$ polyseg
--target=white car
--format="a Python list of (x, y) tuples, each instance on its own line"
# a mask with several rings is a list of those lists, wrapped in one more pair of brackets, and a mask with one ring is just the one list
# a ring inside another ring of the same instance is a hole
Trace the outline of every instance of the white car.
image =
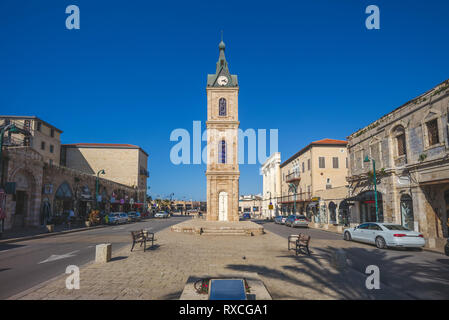
[(418, 232), (409, 230), (401, 225), (389, 223), (371, 223), (364, 223), (354, 228), (348, 228), (344, 230), (344, 240), (350, 241), (351, 240), (374, 244), (381, 249), (389, 247), (408, 247), (417, 248), (425, 246), (425, 240), (422, 234)]
[(153, 216), (156, 218), (168, 218), (169, 216), (170, 215), (166, 212), (162, 211), (158, 212)]

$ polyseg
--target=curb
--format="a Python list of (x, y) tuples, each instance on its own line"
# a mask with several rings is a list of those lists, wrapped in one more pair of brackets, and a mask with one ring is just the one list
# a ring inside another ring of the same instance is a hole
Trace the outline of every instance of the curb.
[(15, 238), (0, 240), (0, 244), (11, 243), (23, 241), (36, 239), (59, 235), (72, 233), (90, 230), (101, 228), (108, 227), (107, 225), (101, 225), (99, 226), (88, 227), (82, 228), (62, 231), (49, 233), (45, 233), (32, 236), (27, 236), (23, 237)]

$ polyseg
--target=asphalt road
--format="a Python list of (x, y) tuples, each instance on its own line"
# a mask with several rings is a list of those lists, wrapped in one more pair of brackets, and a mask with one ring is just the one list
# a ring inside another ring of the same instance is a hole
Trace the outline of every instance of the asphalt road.
[[(287, 239), (289, 235), (296, 234), (300, 232), (311, 236), (311, 245), (312, 250), (335, 250), (339, 248), (345, 250), (349, 266), (358, 272), (365, 274), (367, 265), (375, 265), (379, 267), (381, 287), (382, 289), (382, 284), (386, 285), (411, 299), (449, 299), (449, 257), (441, 254), (419, 249), (378, 249), (373, 245), (366, 244), (355, 242), (348, 242), (350, 247), (342, 248), (342, 235), (331, 232), (314, 229), (298, 228), (294, 229), (283, 225), (278, 225), (273, 222), (257, 221), (253, 221), (264, 225), (265, 229), (281, 236)], [(318, 239), (329, 240), (329, 247), (324, 249), (313, 248), (313, 239)], [(344, 245), (348, 245), (345, 241)]]
[(95, 245), (102, 243), (112, 243), (113, 259), (121, 259), (114, 256), (114, 252), (131, 243), (130, 230), (146, 229), (155, 233), (189, 218), (184, 216), (175, 216), (167, 219), (150, 219), (139, 222), (78, 232), (7, 244), (0, 244), (0, 299), (5, 299), (28, 289), (43, 282), (65, 273), (66, 267), (70, 265), (75, 265), (79, 267), (95, 259)]

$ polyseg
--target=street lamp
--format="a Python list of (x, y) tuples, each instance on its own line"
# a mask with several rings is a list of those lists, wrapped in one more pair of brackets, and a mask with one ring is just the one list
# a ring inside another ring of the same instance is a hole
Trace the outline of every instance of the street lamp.
[(102, 169), (98, 171), (96, 175), (96, 197), (95, 202), (96, 200), (96, 209), (98, 209), (98, 201), (99, 185), (99, 174), (103, 174), (104, 176), (105, 172), (104, 169)]
[(271, 197), (272, 199), (271, 191), (267, 191), (268, 194), (269, 192), (270, 196), (269, 208), (270, 212), (270, 220), (272, 217), (272, 208), (271, 210), (270, 206), (272, 206)]
[(380, 221), (379, 220), (378, 213), (378, 205), (377, 188), (376, 169), (375, 165), (375, 161), (374, 159), (369, 157), (370, 156), (366, 156), (364, 160), (364, 163), (369, 163), (371, 159), (373, 166), (373, 176), (375, 192), (375, 199), (376, 217), (376, 222)]

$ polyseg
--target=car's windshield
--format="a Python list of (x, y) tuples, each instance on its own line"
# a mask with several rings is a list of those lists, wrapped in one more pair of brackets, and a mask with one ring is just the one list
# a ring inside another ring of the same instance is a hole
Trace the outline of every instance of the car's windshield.
[(401, 225), (382, 225), (386, 228), (390, 230), (395, 230), (410, 231), (410, 230), (406, 228)]

